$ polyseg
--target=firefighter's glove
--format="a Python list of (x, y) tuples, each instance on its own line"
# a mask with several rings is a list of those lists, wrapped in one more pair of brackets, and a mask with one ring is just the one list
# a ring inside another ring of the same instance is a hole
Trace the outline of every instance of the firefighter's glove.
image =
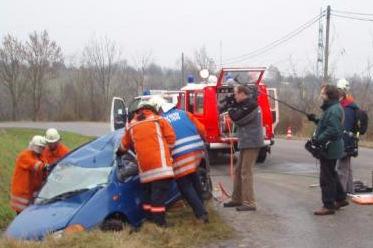
[(116, 155), (120, 157), (124, 155), (126, 152), (126, 151), (121, 150), (123, 149), (118, 148), (116, 152)]
[(316, 125), (318, 123), (318, 119), (315, 114), (311, 113), (312, 114), (307, 114), (307, 116), (308, 120), (314, 122)]

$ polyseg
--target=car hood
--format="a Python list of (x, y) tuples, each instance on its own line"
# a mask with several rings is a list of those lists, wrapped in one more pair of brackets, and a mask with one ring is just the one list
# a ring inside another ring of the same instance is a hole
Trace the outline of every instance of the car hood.
[(7, 229), (5, 235), (11, 238), (17, 239), (40, 240), (46, 235), (62, 229), (66, 228), (70, 221), (82, 206), (94, 195), (97, 190), (93, 189), (88, 191), (81, 193), (64, 200), (42, 205), (31, 205), (19, 214), (12, 222)]

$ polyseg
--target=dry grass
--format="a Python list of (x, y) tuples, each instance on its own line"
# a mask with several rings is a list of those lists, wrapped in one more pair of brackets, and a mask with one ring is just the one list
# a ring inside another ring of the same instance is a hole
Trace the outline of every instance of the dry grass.
[(102, 232), (98, 230), (65, 236), (59, 239), (55, 239), (49, 236), (44, 242), (17, 241), (9, 240), (4, 239), (0, 241), (0, 247), (19, 248), (38, 248), (61, 247), (78, 248), (87, 247), (91, 248), (114, 247), (126, 247), (137, 248), (148, 247), (157, 248), (196, 247), (216, 241), (227, 239), (232, 236), (232, 228), (225, 224), (213, 208), (209, 206), (210, 224), (197, 224), (190, 208), (186, 208), (175, 210), (168, 214), (168, 221), (175, 224), (175, 226), (167, 229), (160, 228), (153, 224), (145, 223), (139, 232), (130, 234), (130, 228), (126, 227), (123, 232)]

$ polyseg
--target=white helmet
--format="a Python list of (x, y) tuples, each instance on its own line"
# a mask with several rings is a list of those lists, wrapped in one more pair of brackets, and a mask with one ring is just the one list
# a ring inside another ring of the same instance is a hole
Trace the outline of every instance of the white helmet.
[(36, 153), (40, 154), (42, 151), (42, 150), (46, 145), (46, 141), (45, 137), (38, 135), (33, 136), (33, 137), (29, 143), (29, 149), (30, 149)]
[(166, 101), (160, 96), (152, 96), (148, 101), (149, 104), (153, 106), (157, 110), (155, 111), (160, 111), (162, 104)]
[(50, 143), (54, 143), (59, 141), (61, 137), (60, 136), (58, 132), (55, 128), (50, 128), (48, 129), (47, 129), (45, 138), (46, 142)]
[(158, 96), (154, 96), (148, 101), (152, 102), (157, 110), (158, 111), (162, 110), (165, 114), (166, 113), (172, 109), (176, 107), (175, 104), (170, 103), (166, 101), (163, 97)]
[(135, 109), (135, 111), (140, 110), (142, 108), (144, 108), (149, 107), (154, 109), (155, 110), (156, 110), (156, 106), (151, 102), (149, 101), (151, 100), (141, 100)]
[(345, 91), (349, 91), (350, 87), (350, 85), (348, 81), (344, 78), (342, 78), (338, 80), (337, 84), (337, 88)]

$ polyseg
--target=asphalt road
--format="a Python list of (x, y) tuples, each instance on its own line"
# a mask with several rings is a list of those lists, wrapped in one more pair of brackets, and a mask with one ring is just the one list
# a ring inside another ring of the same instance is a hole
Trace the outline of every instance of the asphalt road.
[[(256, 212), (243, 213), (230, 209), (223, 208), (220, 203), (216, 203), (218, 209), (221, 214), (237, 231), (237, 235), (234, 240), (223, 242), (218, 246), (223, 247), (311, 247), (329, 248), (340, 247), (346, 248), (359, 247), (373, 247), (373, 220), (373, 206), (361, 206), (352, 203), (332, 216), (314, 216), (313, 211), (321, 207), (321, 196), (319, 187), (309, 187), (318, 183), (319, 164), (303, 149), (304, 141), (290, 140), (284, 140), (278, 139), (271, 154), (264, 164), (257, 164), (255, 171), (255, 189), (258, 208)], [(355, 180), (363, 180), (371, 185), (371, 173), (373, 169), (372, 162), (373, 150), (361, 148), (359, 157), (353, 160)], [(215, 185), (220, 182), (230, 191), (232, 182), (228, 175), (229, 171), (228, 165), (219, 165), (213, 167), (212, 173)]]
[[(224, 241), (218, 244), (212, 244), (207, 247), (283, 247), (289, 248), (294, 247), (347, 248), (351, 247), (362, 248), (368, 248), (373, 247), (373, 206), (360, 206), (352, 203), (344, 209), (339, 211), (333, 216), (314, 216), (312, 212), (321, 206), (320, 187), (310, 187), (310, 185), (318, 184), (318, 163), (303, 149), (304, 141), (279, 139), (274, 146), (271, 154), (264, 164), (257, 164), (255, 171), (255, 189), (258, 208), (257, 212), (237, 212), (233, 209), (223, 208), (219, 202), (215, 201), (216, 208), (227, 222), (233, 226), (236, 231), (235, 237), (231, 240)], [(76, 132), (88, 135), (100, 135), (110, 131), (107, 123), (31, 123), (22, 122), (20, 123), (0, 123), (0, 127), (24, 127), (41, 128), (54, 127), (68, 131)], [(354, 178), (371, 184), (373, 165), (372, 160), (373, 150), (361, 148), (359, 157), (353, 160)], [(230, 191), (232, 183), (229, 173), (229, 167), (222, 157), (220, 163), (212, 167), (212, 176), (217, 196), (220, 192), (217, 186), (219, 182)]]

